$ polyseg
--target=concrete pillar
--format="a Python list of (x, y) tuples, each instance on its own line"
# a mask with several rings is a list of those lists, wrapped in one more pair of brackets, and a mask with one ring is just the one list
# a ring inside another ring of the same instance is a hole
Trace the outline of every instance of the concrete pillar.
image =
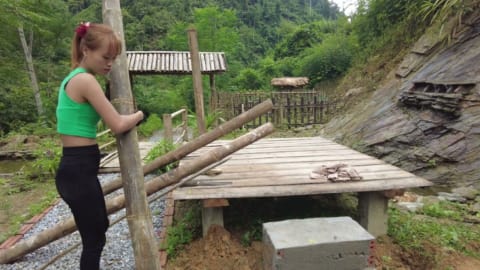
[(388, 224), (388, 199), (384, 195), (379, 192), (363, 192), (358, 194), (358, 210), (360, 218), (359, 223), (371, 234), (376, 237), (387, 234)]

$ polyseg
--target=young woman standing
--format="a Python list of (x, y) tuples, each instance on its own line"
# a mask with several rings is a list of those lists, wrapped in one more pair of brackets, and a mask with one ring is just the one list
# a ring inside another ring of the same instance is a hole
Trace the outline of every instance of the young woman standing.
[(82, 240), (83, 247), (80, 262), (80, 270), (94, 270), (99, 268), (101, 254), (106, 241), (105, 234), (109, 226), (109, 222), (102, 190), (97, 176), (99, 167), (100, 153), (96, 140), (97, 124), (101, 118), (116, 135), (132, 129), (144, 116), (142, 111), (127, 115), (120, 115), (108, 100), (95, 76), (109, 73), (114, 61), (121, 51), (121, 41), (110, 27), (104, 24), (82, 23), (76, 28), (72, 43), (71, 60), (73, 69), (60, 85), (58, 103), (56, 111), (57, 121), (57, 130), (60, 135), (62, 144), (62, 156), (56, 176), (56, 187), (63, 200), (67, 203), (71, 210)]

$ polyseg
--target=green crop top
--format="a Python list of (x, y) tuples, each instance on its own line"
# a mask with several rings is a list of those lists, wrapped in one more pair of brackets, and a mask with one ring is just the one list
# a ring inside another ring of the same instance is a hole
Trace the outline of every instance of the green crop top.
[(96, 138), (97, 124), (100, 119), (99, 115), (95, 110), (90, 103), (86, 102), (80, 103), (73, 100), (68, 96), (65, 90), (65, 87), (72, 78), (78, 74), (87, 72), (87, 70), (83, 68), (75, 68), (63, 81), (60, 87), (58, 97), (58, 102), (56, 110), (57, 124), (57, 132), (61, 134), (75, 136), (90, 138)]

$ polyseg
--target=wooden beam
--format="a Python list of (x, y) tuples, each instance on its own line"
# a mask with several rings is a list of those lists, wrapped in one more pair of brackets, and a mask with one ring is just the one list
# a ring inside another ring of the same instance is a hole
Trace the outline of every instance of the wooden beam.
[(195, 109), (197, 117), (197, 125), (199, 133), (202, 134), (206, 133), (205, 117), (204, 108), (203, 91), (201, 75), (201, 69), (197, 37), (197, 33), (195, 29), (192, 28), (187, 30), (190, 50), (192, 69), (192, 74), (194, 91), (195, 103)]
[[(159, 254), (154, 232), (152, 220), (144, 185), (144, 178), (138, 144), (138, 138), (135, 128), (124, 134), (120, 134), (116, 136), (125, 196), (126, 213), (135, 259), (135, 269), (142, 270), (155, 270), (161, 268)], [(102, 8), (104, 23), (110, 25), (119, 36), (122, 42), (122, 52), (117, 58), (112, 67), (110, 74), (111, 98), (112, 103), (120, 114), (128, 114), (134, 112), (134, 102), (132, 93), (125, 49), (126, 48), (124, 39), (122, 15), (119, 0), (104, 0)]]

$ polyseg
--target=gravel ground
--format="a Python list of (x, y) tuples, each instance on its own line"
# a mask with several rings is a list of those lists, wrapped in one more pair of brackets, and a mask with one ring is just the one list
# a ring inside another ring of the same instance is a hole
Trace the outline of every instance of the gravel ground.
[[(134, 269), (134, 258), (127, 221), (124, 219), (109, 228), (107, 232), (107, 242), (102, 255), (101, 266), (103, 270)], [(0, 265), (0, 270), (26, 270), (24, 269), (33, 270), (38, 269), (44, 265), (58, 254), (81, 241), (77, 231), (67, 236), (57, 240), (25, 256), (13, 264)], [(62, 200), (52, 208), (25, 236), (25, 239), (55, 225), (62, 220), (72, 215), (68, 207)], [(78, 247), (46, 268), (48, 270), (59, 269), (63, 270), (70, 269), (78, 269), (81, 249), (81, 244)], [(150, 204), (154, 229), (158, 233), (162, 225), (162, 220), (165, 207), (165, 203), (163, 199), (158, 199)], [(120, 174), (107, 174), (99, 176), (101, 182), (105, 183), (117, 178)], [(122, 210), (108, 217), (112, 223), (119, 217), (125, 214), (125, 210)], [(121, 194), (124, 191), (120, 190), (108, 195), (107, 198)], [(147, 175), (146, 180), (151, 179)]]

